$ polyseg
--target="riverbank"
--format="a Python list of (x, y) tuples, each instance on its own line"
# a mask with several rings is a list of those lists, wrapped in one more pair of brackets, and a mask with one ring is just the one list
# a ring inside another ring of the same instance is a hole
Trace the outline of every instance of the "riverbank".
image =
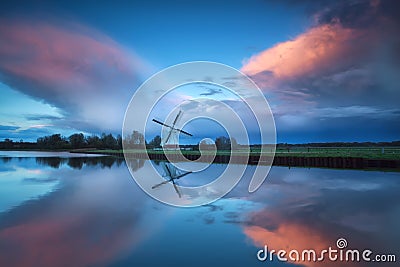
[[(400, 171), (400, 149), (391, 147), (381, 148), (344, 148), (316, 148), (278, 149), (275, 154), (273, 165), (277, 166), (300, 167), (321, 167), (326, 168), (384, 170), (393, 171)], [(243, 152), (237, 151), (232, 153), (229, 151), (218, 151), (214, 159), (211, 154), (200, 159), (200, 151), (183, 150), (182, 153), (188, 160), (200, 160), (217, 163), (230, 163), (256, 165), (258, 164), (263, 165), (270, 164), (268, 158), (273, 154), (263, 153), (264, 159), (260, 160), (260, 151), (252, 151), (248, 158)], [(165, 154), (168, 154), (168, 160), (179, 160), (178, 154), (174, 151), (166, 151), (165, 153), (161, 150), (131, 150), (126, 154), (130, 157), (138, 159), (167, 160)], [(98, 154), (124, 158), (123, 150), (112, 150), (90, 149), (86, 149), (63, 150), (41, 150), (19, 149), (14, 151), (31, 151), (54, 152), (66, 152), (84, 154)]]
[[(278, 151), (274, 156), (273, 165), (278, 166), (301, 167), (320, 167), (329, 168), (352, 169), (374, 169), (396, 171), (400, 171), (400, 161), (397, 154), (391, 158), (371, 158), (369, 154), (364, 154), (365, 157), (349, 156), (337, 153), (334, 157), (329, 153), (318, 153), (317, 157), (315, 152), (303, 152), (299, 153), (281, 152)], [(265, 158), (260, 161), (260, 153), (252, 152), (248, 157), (242, 153), (233, 152), (231, 156), (230, 151), (218, 151), (213, 160), (212, 155), (205, 155), (202, 161), (212, 161), (215, 163), (230, 163), (256, 165), (266, 165), (271, 163), (268, 160), (269, 154), (262, 154)], [(156, 151), (150, 150), (146, 152), (139, 150), (132, 150), (125, 154), (129, 157), (137, 159), (168, 160), (163, 151)], [(119, 157), (124, 157), (123, 150), (100, 150), (84, 151), (80, 150), (78, 151), (70, 151), (73, 153), (85, 153), (102, 154)], [(199, 151), (182, 151), (182, 153), (188, 160), (201, 160)], [(180, 160), (178, 154), (174, 151), (166, 151), (169, 160)], [(355, 155), (361, 155), (359, 153)]]

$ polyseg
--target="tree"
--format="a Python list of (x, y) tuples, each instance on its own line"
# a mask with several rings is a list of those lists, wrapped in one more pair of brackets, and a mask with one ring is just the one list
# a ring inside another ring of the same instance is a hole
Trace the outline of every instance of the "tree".
[(101, 142), (100, 138), (96, 135), (94, 135), (86, 137), (86, 143), (88, 147), (93, 148), (101, 148)]
[(131, 140), (133, 144), (137, 145), (141, 145), (145, 143), (144, 140), (145, 140), (143, 134), (137, 131), (133, 131), (132, 136), (132, 140)]
[(156, 136), (150, 141), (148, 145), (150, 149), (151, 148), (157, 148), (161, 147), (161, 137), (158, 135)]
[(85, 144), (85, 138), (83, 134), (81, 133), (75, 133), (77, 134), (73, 134), (68, 138), (71, 146), (71, 148), (82, 148)]
[(102, 133), (101, 140), (102, 148), (107, 148), (112, 149), (116, 147), (117, 145), (117, 140), (110, 134), (106, 135), (105, 133)]
[(3, 143), (2, 148), (12, 148), (13, 146), (13, 140), (12, 140), (8, 138), (6, 138)]
[(231, 140), (227, 137), (223, 136), (219, 136), (221, 137), (216, 138), (215, 142), (217, 149), (218, 150), (230, 150), (231, 148)]
[(41, 137), (37, 139), (37, 143), (40, 148), (51, 149), (55, 149), (66, 148), (67, 146), (67, 142), (66, 138), (61, 136), (61, 134), (54, 134), (50, 136)]
[(124, 141), (124, 142), (128, 147), (133, 148), (139, 148), (143, 147), (146, 143), (143, 134), (135, 130), (134, 130), (131, 135), (127, 136), (127, 137)]
[(118, 134), (116, 139), (117, 143), (117, 145), (116, 149), (122, 149), (122, 136), (119, 134)]

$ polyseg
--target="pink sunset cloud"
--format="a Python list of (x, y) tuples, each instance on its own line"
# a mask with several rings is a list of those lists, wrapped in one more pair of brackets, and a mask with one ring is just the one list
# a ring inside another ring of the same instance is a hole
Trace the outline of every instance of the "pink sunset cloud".
[[(0, 24), (0, 71), (6, 84), (13, 88), (33, 97), (37, 98), (62, 109), (65, 113), (73, 116), (75, 121), (91, 124), (97, 126), (101, 125), (106, 129), (119, 129), (125, 107), (139, 81), (149, 68), (147, 64), (131, 51), (127, 49), (106, 35), (98, 31), (76, 23), (60, 22), (12, 20), (3, 19)], [(100, 112), (98, 106), (103, 106)]]
[[(289, 80), (307, 77), (315, 77), (344, 71), (377, 59), (376, 51), (381, 45), (382, 40), (390, 42), (396, 38), (397, 21), (388, 14), (387, 7), (382, 6), (381, 1), (371, 1), (363, 5), (355, 5), (347, 4), (327, 5), (325, 9), (319, 11), (314, 14), (314, 25), (292, 39), (279, 43), (244, 60), (241, 70), (247, 74), (253, 76), (263, 73), (268, 74), (258, 78), (261, 82), (272, 79)], [(353, 21), (349, 21), (347, 12), (354, 12)]]
[[(61, 83), (81, 82), (83, 84), (92, 82), (91, 79), (95, 78), (100, 71), (97, 67), (101, 66), (109, 68), (122, 75), (132, 75), (137, 67), (142, 66), (138, 58), (131, 54), (107, 36), (90, 29), (86, 29), (82, 26), (64, 27), (53, 24), (43, 22), (35, 23), (3, 21), (0, 25), (0, 35), (2, 40), (7, 40), (1, 43), (0, 50), (0, 56), (2, 60), (0, 64), (1, 69), (24, 78), (35, 80), (48, 84)], [(77, 88), (70, 88), (73, 90), (80, 90)]]
[(345, 28), (339, 23), (333, 24), (325, 24), (316, 26), (301, 34), (291, 40), (280, 43), (251, 57), (245, 63), (241, 70), (250, 75), (255, 75), (264, 72), (271, 72), (274, 78), (285, 79), (298, 78), (305, 75), (311, 75), (332, 69), (337, 67), (337, 63), (351, 57), (353, 58), (357, 52), (353, 42), (364, 36), (362, 32), (352, 29)]
[(251, 77), (268, 97), (274, 113), (278, 130), (304, 129), (313, 125), (317, 121), (326, 119), (326, 109), (337, 107), (329, 116), (335, 116), (336, 112), (345, 113), (350, 117), (358, 114), (346, 112), (357, 107), (370, 110), (375, 109), (381, 110), (384, 105), (388, 109), (382, 111), (386, 113), (398, 105), (393, 100), (398, 98), (398, 76), (394, 75), (394, 69), (398, 69), (397, 45), (399, 41), (398, 28), (398, 20), (389, 10), (394, 7), (384, 5), (381, 1), (372, 1), (354, 5), (347, 3), (340, 3), (329, 5), (313, 14), (314, 21), (312, 26), (293, 38), (276, 44), (243, 60), (242, 71)]

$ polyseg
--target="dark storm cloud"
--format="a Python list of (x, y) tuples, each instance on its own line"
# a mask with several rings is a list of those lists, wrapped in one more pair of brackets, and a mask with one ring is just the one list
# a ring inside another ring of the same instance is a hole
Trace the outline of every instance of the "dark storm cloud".
[(400, 22), (400, 10), (399, 12), (400, 5), (398, 1), (394, 0), (387, 0), (381, 1), (377, 0), (373, 1), (359, 0), (357, 1), (334, 1), (328, 6), (317, 11), (317, 15), (318, 23), (331, 23), (332, 21), (339, 20), (346, 27), (361, 28), (365, 28), (373, 26), (377, 19), (384, 17), (388, 18), (398, 23)]
[(33, 127), (25, 129), (20, 129), (22, 128), (17, 126), (15, 130), (1, 130), (0, 128), (0, 140), (2, 140), (8, 138), (13, 140), (17, 140), (19, 141), (20, 139), (24, 140), (28, 140), (32, 141), (32, 136), (41, 136), (50, 135), (54, 133), (51, 128), (47, 127), (43, 127), (35, 128)]
[(29, 115), (25, 115), (25, 118), (30, 121), (34, 121), (49, 120), (57, 120), (61, 119), (60, 117), (56, 116), (41, 114), (27, 114)]
[(218, 94), (221, 94), (222, 93), (221, 89), (207, 88), (207, 92), (199, 94), (202, 96), (210, 96)]
[(17, 129), (20, 127), (14, 126), (12, 126), (0, 125), (0, 131), (12, 131)]

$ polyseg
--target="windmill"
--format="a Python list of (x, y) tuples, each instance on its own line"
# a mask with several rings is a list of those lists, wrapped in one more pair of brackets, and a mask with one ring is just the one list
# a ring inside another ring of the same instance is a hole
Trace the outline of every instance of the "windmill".
[(177, 128), (175, 126), (181, 117), (183, 112), (180, 110), (174, 120), (172, 125), (168, 125), (158, 120), (154, 119), (152, 121), (162, 125), (168, 128), (168, 132), (165, 136), (164, 134), (163, 137), (161, 141), (161, 146), (165, 149), (175, 150), (179, 149), (178, 141), (178, 137), (179, 133), (181, 133), (189, 136), (193, 136), (193, 135), (187, 132)]
[(175, 182), (175, 180), (177, 180), (191, 173), (192, 172), (187, 172), (180, 174), (178, 172), (176, 167), (170, 163), (164, 162), (162, 162), (160, 163), (165, 173), (166, 174), (162, 177), (167, 177), (168, 179), (160, 183), (153, 186), (152, 185), (152, 189), (155, 189), (161, 186), (170, 182), (172, 182), (173, 185), (175, 190), (179, 197), (180, 198), (181, 198), (181, 194)]

